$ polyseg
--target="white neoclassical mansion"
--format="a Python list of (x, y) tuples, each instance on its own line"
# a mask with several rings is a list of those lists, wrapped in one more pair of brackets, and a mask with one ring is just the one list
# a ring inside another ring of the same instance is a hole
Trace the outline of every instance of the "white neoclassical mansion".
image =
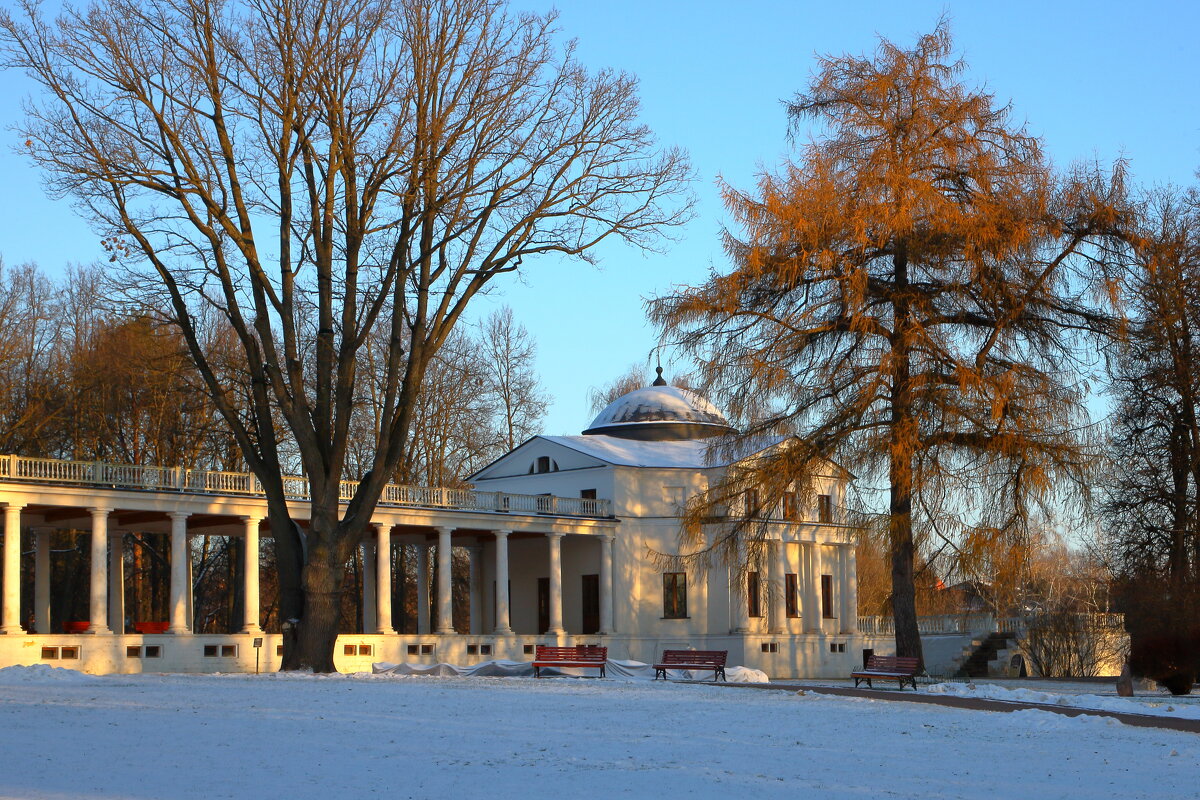
[[(339, 636), (336, 665), (344, 671), (366, 670), (374, 662), (471, 664), (494, 659), (530, 660), (535, 643), (607, 645), (610, 658), (654, 661), (663, 648), (728, 649), (730, 662), (760, 669), (774, 678), (844, 676), (860, 659), (853, 539), (838, 518), (849, 476), (832, 466), (813, 489), (814, 508), (800, 509), (793, 496), (765, 523), (771, 543), (767, 563), (739, 582), (726, 565), (686, 573), (670, 570), (653, 554), (678, 552), (679, 508), (731, 466), (708, 445), (730, 426), (710, 402), (660, 380), (617, 399), (579, 436), (536, 436), (470, 477), (474, 490), (388, 486), (374, 517), (374, 540), (365, 547), (363, 632)], [(251, 475), (0, 456), (0, 501), (4, 514), (0, 665), (46, 663), (94, 672), (249, 671), (279, 667), (280, 637), (260, 629), (259, 550), (267, 504)], [(244, 536), (244, 622), (238, 634), (196, 634), (192, 628), (190, 537)], [(159, 626), (125, 630), (122, 535), (129, 530), (170, 536), (170, 615)], [(50, 627), (50, 531), (89, 531), (88, 617), (66, 632)], [(398, 634), (393, 625), (391, 559), (375, 557), (396, 542), (418, 545), (418, 633)], [(451, 629), (451, 548), (465, 548), (470, 563), (469, 634)], [(303, 521), (307, 511), (305, 481), (289, 481), (293, 518)], [(33, 592), (22, 591), (22, 580), (32, 574)]]

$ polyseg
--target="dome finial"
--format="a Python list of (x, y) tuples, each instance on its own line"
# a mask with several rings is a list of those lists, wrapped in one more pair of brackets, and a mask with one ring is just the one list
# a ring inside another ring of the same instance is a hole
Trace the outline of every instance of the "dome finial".
[(656, 369), (657, 376), (651, 385), (656, 386), (664, 386), (668, 384), (662, 376), (663, 368), (659, 365)]

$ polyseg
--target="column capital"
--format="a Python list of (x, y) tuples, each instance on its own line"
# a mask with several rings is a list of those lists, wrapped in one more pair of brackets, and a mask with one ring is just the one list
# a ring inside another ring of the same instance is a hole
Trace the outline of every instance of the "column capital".
[(112, 512), (114, 508), (106, 507), (91, 507), (88, 509), (90, 514), (94, 517), (106, 516)]
[(253, 524), (259, 524), (263, 521), (264, 517), (257, 517), (250, 515), (239, 515), (241, 520), (248, 525)]
[(168, 517), (173, 520), (181, 520), (185, 521), (191, 516), (190, 512), (177, 511), (168, 512)]
[(23, 503), (5, 502), (4, 508), (6, 512), (12, 511), (16, 511), (18, 512), (25, 508), (25, 504)]
[(567, 535), (563, 532), (548, 532), (543, 535), (549, 538), (560, 539)]
[(510, 530), (502, 529), (492, 530), (493, 535), (499, 538), (506, 538), (513, 532)]
[(447, 526), (444, 525), (440, 526), (433, 526), (435, 530), (441, 533), (452, 533), (456, 528), (453, 526)]
[(368, 524), (373, 527), (378, 531), (386, 528), (388, 531), (395, 526), (395, 523), (391, 521), (377, 520), (373, 520)]

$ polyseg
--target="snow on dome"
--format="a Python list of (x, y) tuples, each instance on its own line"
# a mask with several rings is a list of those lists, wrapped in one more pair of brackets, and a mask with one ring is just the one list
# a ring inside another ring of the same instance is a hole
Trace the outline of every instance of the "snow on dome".
[(706, 399), (691, 391), (670, 385), (652, 385), (623, 395), (607, 406), (594, 420), (584, 435), (602, 434), (615, 437), (644, 440), (675, 440), (704, 438), (731, 432), (731, 427), (721, 412)]

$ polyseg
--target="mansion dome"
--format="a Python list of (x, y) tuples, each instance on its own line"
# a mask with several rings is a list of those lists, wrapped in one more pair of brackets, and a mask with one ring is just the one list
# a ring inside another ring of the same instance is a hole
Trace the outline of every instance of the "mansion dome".
[(653, 385), (630, 392), (614, 400), (594, 419), (590, 427), (583, 431), (583, 435), (606, 435), (619, 438), (649, 441), (668, 441), (706, 438), (731, 432), (732, 428), (721, 412), (706, 399), (689, 390), (669, 385), (662, 379), (660, 366), (659, 375)]

